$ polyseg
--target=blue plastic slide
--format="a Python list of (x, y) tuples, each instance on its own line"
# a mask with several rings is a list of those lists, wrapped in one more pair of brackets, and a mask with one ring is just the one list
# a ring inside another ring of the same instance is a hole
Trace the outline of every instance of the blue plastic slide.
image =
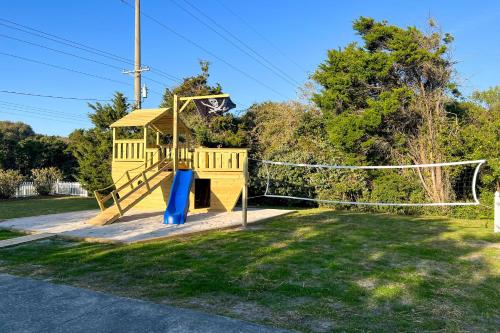
[(172, 185), (167, 208), (164, 214), (164, 224), (183, 224), (185, 223), (189, 206), (189, 198), (190, 190), (193, 178), (193, 170), (177, 170)]

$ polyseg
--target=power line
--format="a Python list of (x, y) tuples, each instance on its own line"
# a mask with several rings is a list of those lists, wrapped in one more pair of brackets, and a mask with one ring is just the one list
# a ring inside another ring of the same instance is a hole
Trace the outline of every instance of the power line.
[(19, 104), (6, 101), (1, 101), (0, 99), (0, 107), (6, 107), (19, 109), (24, 110), (28, 110), (37, 111), (54, 115), (71, 119), (79, 118), (86, 121), (87, 117), (82, 115), (76, 114), (70, 114), (64, 111), (45, 108), (36, 107), (28, 105), (23, 104)]
[[(25, 25), (1, 18), (0, 21), (6, 22), (9, 24), (0, 23), (0, 25), (45, 39), (90, 53), (116, 61), (130, 65), (134, 64), (133, 60), (102, 50), (77, 42), (39, 30)], [(150, 72), (177, 82), (183, 82), (180, 78), (153, 67), (150, 66)]]
[[(117, 80), (102, 76), (81, 71), (62, 66), (57, 65), (44, 62), (34, 59), (24, 57), (15, 55), (8, 53), (0, 52), (0, 55), (2, 55), (18, 59), (25, 61), (43, 65), (54, 68), (71, 72), (86, 76), (95, 78), (111, 82), (129, 86), (133, 86), (133, 84)], [(161, 96), (162, 94), (156, 91), (150, 89), (151, 92), (157, 94)]]
[[(77, 55), (76, 54), (49, 47), (14, 37), (2, 34), (0, 34), (0, 37), (6, 38), (20, 42), (38, 47), (69, 56), (95, 63), (112, 68), (119, 70), (122, 70), (122, 68), (114, 65), (89, 58)], [(167, 86), (167, 84), (154, 79), (147, 77), (144, 78), (148, 80), (154, 82), (163, 86)], [(167, 77), (169, 80), (176, 81), (176, 80)]]
[[(60, 43), (65, 42), (66, 45), (79, 48), (88, 52), (101, 54), (104, 57), (111, 57), (118, 61), (125, 62), (123, 63), (133, 64), (133, 61), (121, 56), (89, 46), (81, 43), (77, 42), (52, 34), (18, 23), (11, 21), (6, 19), (0, 18), (0, 20), (16, 26), (36, 32), (38, 36), (44, 38)], [(14, 28), (14, 29), (26, 32), (25, 30), (18, 28)], [(50, 37), (43, 37), (38, 34), (41, 34)], [(10, 27), (5, 24), (0, 24), (8, 27)], [(36, 33), (29, 32), (28, 33), (34, 34)]]
[[(141, 10), (141, 14), (145, 17), (149, 19), (157, 24), (166, 30), (192, 45), (208, 54), (217, 59), (232, 69), (236, 71), (262, 86), (275, 93), (287, 99), (288, 97), (273, 88), (250, 74), (242, 70), (236, 66), (230, 63), (224, 59), (210, 51), (196, 42), (187, 37), (166, 25), (154, 17), (148, 14)], [(122, 0), (122, 3), (132, 8), (135, 8), (128, 1)]]
[(0, 34), (0, 37), (6, 38), (27, 44), (35, 46), (55, 52), (71, 56), (80, 59), (88, 61), (102, 65), (110, 67), (116, 69), (121, 70), (123, 69), (119, 67), (111, 64), (102, 62), (89, 58), (77, 55), (76, 54), (60, 50), (49, 47), (39, 44), (28, 41), (14, 37), (2, 34)]
[(15, 55), (8, 53), (0, 52), (0, 55), (2, 55), (18, 59), (25, 61), (43, 65), (54, 68), (64, 70), (75, 73), (95, 78), (121, 84), (130, 86), (131, 84), (102, 76), (88, 73), (76, 70), (62, 66), (52, 64), (33, 59)]
[(46, 117), (51, 117), (55, 120), (57, 120), (61, 119), (70, 121), (75, 122), (83, 121), (86, 119), (75, 119), (74, 117), (70, 117), (57, 114), (49, 114), (47, 113), (25, 108), (18, 108), (11, 106), (5, 105), (1, 105), (0, 103), (0, 110), (2, 110), (6, 109), (12, 111), (21, 112), (40, 115)]
[[(0, 37), (6, 38), (20, 42), (38, 47), (69, 56), (87, 61), (95, 63), (112, 68), (122, 71), (122, 68), (114, 65), (89, 58), (77, 55), (76, 54), (49, 47), (36, 43), (21, 39), (14, 37), (8, 35), (0, 34)], [(168, 86), (164, 83), (147, 77), (144, 78), (148, 80), (159, 84), (163, 86)], [(170, 80), (175, 81), (175, 80), (169, 78)]]
[(292, 77), (275, 65), (265, 57), (247, 43), (241, 39), (229, 30), (220, 24), (215, 20), (209, 16), (203, 13), (203, 11), (187, 0), (182, 0), (186, 3), (192, 7), (196, 10), (201, 14), (205, 15), (208, 19), (225, 32), (231, 36), (260, 58), (278, 71), (283, 75), (287, 77), (289, 80), (293, 81), (296, 86), (302, 85)]
[(245, 25), (258, 36), (265, 41), (270, 45), (280, 54), (286, 59), (293, 64), (298, 68), (307, 74), (307, 70), (297, 62), (290, 57), (289, 57), (287, 53), (283, 51), (275, 44), (264, 35), (261, 33), (256, 29), (242, 17), (234, 11), (224, 4), (220, 0), (216, 0), (219, 4), (222, 7), (228, 12), (234, 16)]
[(194, 13), (184, 7), (174, 0), (171, 0), (175, 5), (199, 22), (208, 28), (220, 37), (249, 57), (295, 88), (300, 85), (300, 84), (287, 74), (273, 64), (263, 56), (246, 43), (229, 31), (203, 12), (197, 7), (185, 0), (184, 2), (199, 13), (200, 13), (214, 25), (223, 31), (245, 47), (245, 48), (249, 50), (258, 57), (256, 57), (231, 40), (194, 14)]
[(40, 115), (41, 114), (35, 112), (18, 110), (12, 109), (8, 109), (8, 111), (3, 111), (5, 110), (0, 111), (0, 114), (4, 113), (14, 115), (19, 115), (19, 112), (21, 112), (21, 116), (24, 113), (28, 114), (32, 117), (53, 121), (64, 122), (81, 125), (81, 123), (79, 122), (67, 119), (62, 119), (59, 117), (51, 117)]
[(113, 101), (110, 99), (103, 99), (87, 98), (71, 97), (57, 96), (49, 95), (37, 94), (33, 93), (21, 92), (5, 90), (0, 90), (0, 93), (14, 94), (19, 95), (37, 97), (48, 98), (57, 99), (70, 100), (91, 101), (98, 101), (102, 102), (107, 101)]

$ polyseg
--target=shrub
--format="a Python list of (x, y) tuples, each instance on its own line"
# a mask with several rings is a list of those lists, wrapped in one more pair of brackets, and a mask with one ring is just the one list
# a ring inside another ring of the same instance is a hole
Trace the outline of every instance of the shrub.
[(16, 190), (19, 186), (23, 180), (23, 178), (19, 171), (15, 170), (0, 170), (0, 199), (7, 199), (11, 197), (15, 194)]
[(49, 195), (54, 185), (58, 180), (62, 178), (62, 174), (60, 170), (54, 167), (50, 167), (48, 168), (44, 168), (31, 170), (34, 186), (39, 195)]

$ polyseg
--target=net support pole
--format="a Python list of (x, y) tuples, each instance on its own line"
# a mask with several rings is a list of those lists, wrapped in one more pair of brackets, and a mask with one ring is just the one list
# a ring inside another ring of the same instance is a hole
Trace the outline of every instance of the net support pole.
[(242, 224), (243, 228), (247, 227), (248, 195), (248, 184), (249, 180), (248, 165), (248, 158), (249, 157), (245, 156), (243, 167), (243, 175), (244, 181), (242, 191)]
[(495, 192), (494, 201), (494, 232), (496, 233), (500, 233), (500, 192), (498, 191)]

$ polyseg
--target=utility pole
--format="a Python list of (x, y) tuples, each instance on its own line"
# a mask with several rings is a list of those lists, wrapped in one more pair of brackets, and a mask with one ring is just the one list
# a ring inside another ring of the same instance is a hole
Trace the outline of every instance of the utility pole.
[(124, 70), (123, 73), (126, 74), (134, 74), (134, 91), (135, 105), (135, 109), (140, 109), (142, 100), (141, 95), (141, 75), (142, 71), (149, 71), (149, 67), (141, 68), (141, 42), (140, 19), (140, 0), (135, 0), (135, 40), (134, 38), (135, 45), (134, 70), (130, 71)]
[(134, 92), (136, 103), (137, 108), (140, 109), (141, 107), (141, 71), (140, 73), (141, 65), (141, 51), (140, 19), (140, 0), (135, 0), (135, 53), (134, 62), (135, 60), (134, 69)]

